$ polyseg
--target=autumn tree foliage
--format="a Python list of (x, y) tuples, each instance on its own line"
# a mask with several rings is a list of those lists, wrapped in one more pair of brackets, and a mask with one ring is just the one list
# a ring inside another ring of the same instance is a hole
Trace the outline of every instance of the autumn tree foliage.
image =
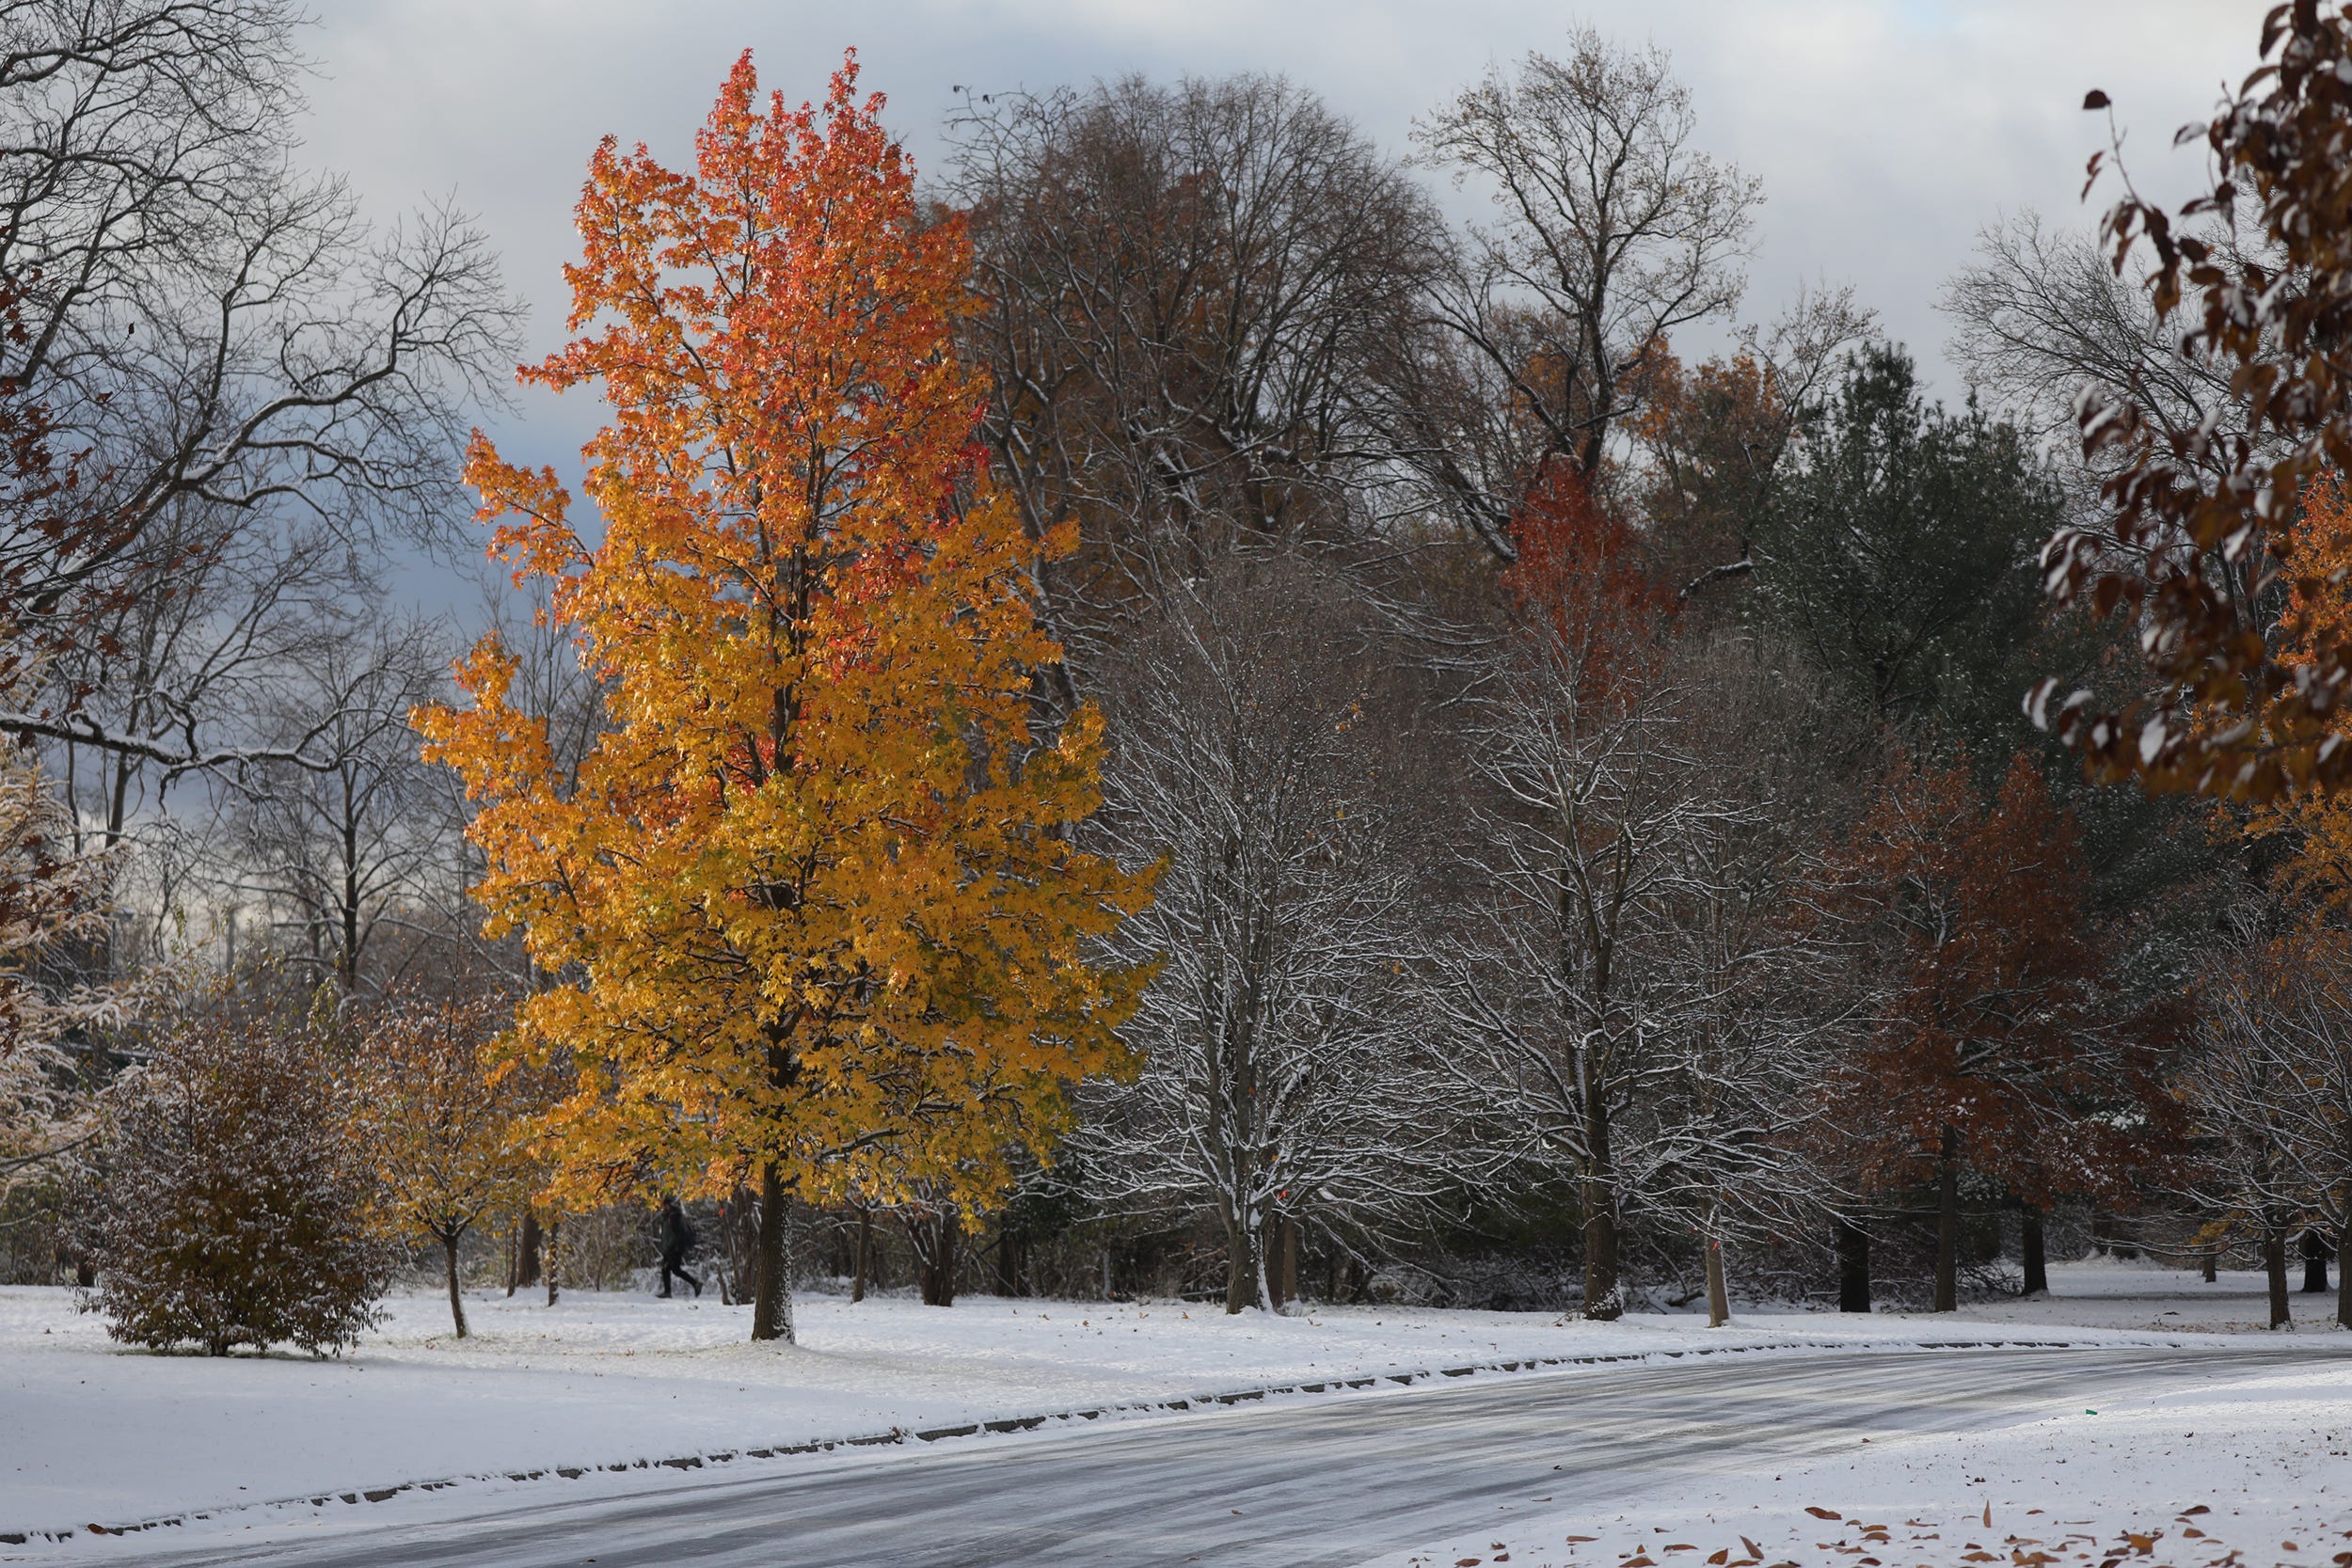
[[(2352, 635), (2352, 495), (2340, 475), (2329, 474), (2313, 483), (2280, 550), (2288, 583), (2278, 657), (2289, 669), (2307, 668), (2319, 649)], [(2334, 793), (2305, 791), (2257, 803), (2244, 814), (2247, 832), (2284, 846), (2273, 876), (2274, 890), (2303, 917), (2339, 922), (2352, 911), (2352, 804)], [(2340, 747), (2351, 728), (2340, 711), (2328, 721), (2328, 732)]]
[[(2134, 698), (2120, 705), (2045, 677), (2028, 697), (2028, 715), (2080, 752), (2093, 775), (2245, 800), (2342, 786), (2352, 760), (2333, 728), (2352, 686), (2352, 640), (2329, 630), (2286, 657), (2279, 617), (2287, 532), (2311, 489), (2352, 466), (2352, 167), (2341, 154), (2352, 119), (2352, 14), (2311, 0), (2270, 7), (2258, 35), (2262, 62), (2203, 123), (2183, 127), (2175, 142), (2203, 144), (2212, 182), (2174, 212), (2145, 198), (2128, 182), (2101, 219), (2100, 240), (2119, 278), (2137, 262), (2159, 335), (2184, 357), (2228, 380), (2217, 407), (2184, 407), (2141, 380), (2085, 386), (2075, 407), (2084, 452), (2102, 466), (2104, 515), (2056, 529), (2041, 553), (2044, 581), (2058, 597), (2128, 615), (2142, 657)], [(2109, 111), (2107, 93), (2090, 92), (2085, 109)], [(2112, 158), (2101, 153), (2090, 163), (2094, 186)]]
[(1666, 342), (1655, 343), (1644, 354), (1633, 384), (1635, 410), (1624, 424), (1632, 458), (1629, 477), (1662, 572), (1681, 601), (1737, 600), (1727, 591), (1753, 582), (1763, 552), (1756, 530), (1768, 522), (1808, 425), (1819, 416), (1821, 388), (1872, 327), (1872, 318), (1847, 290), (1803, 293), (1771, 327), (1747, 329), (1735, 352), (1687, 366)]
[(2044, 1208), (2059, 1195), (2114, 1195), (2127, 1190), (2137, 1161), (2179, 1131), (2177, 1114), (2160, 1077), (2166, 1022), (2158, 1015), (2123, 1016), (2109, 1000), (2108, 960), (2087, 907), (2088, 877), (2072, 819), (2053, 803), (2040, 772), (2021, 754), (1990, 803), (1980, 800), (1963, 765), (1934, 769), (1900, 752), (1846, 847), (1847, 913), (1866, 932), (1860, 951), (1878, 978), (1869, 1031), (1841, 1075), (1845, 1123), (1861, 1144), (1864, 1183), (1882, 1192), (1933, 1187), (1937, 1217), (1936, 1310), (1956, 1307), (1960, 1184), (1965, 1175), (1991, 1180), (2027, 1204)]
[(1686, 367), (1668, 346), (1650, 355), (1641, 384), (1642, 406), (1625, 424), (1644, 468), (1636, 493), (1671, 560), (1684, 596), (1718, 583), (1752, 578), (1756, 564), (1754, 528), (1764, 515), (1799, 414), (1774, 368), (1749, 350)]
[(1546, 463), (1513, 516), (1511, 534), (1517, 557), (1501, 579), (1520, 625), (1522, 651), (1528, 659), (1578, 669), (1578, 677), (1594, 695), (1602, 695), (1660, 656), (1677, 601), (1654, 569), (1647, 540), (1617, 512), (1598, 501), (1588, 483), (1564, 461)]
[(1564, 58), (1532, 51), (1507, 67), (1500, 61), (1415, 125), (1422, 157), (1490, 190), (1494, 222), (1470, 230), (1467, 264), (1432, 293), (1435, 312), (1462, 345), (1462, 374), (1480, 388), (1482, 417), (1445, 432), (1438, 474), (1474, 534), (1505, 562), (1514, 559), (1520, 485), (1547, 467), (1565, 467), (1591, 484), (1604, 481), (1617, 427), (1638, 409), (1645, 364), (1682, 326), (1729, 315), (1740, 301), (1761, 183), (1699, 150), (1692, 98), (1662, 49), (1620, 47), (1587, 24), (1572, 28)]
[(349, 1073), (355, 1130), (379, 1181), (378, 1213), (392, 1235), (427, 1238), (440, 1244), (454, 1331), (459, 1338), (469, 1334), (460, 1291), (459, 1248), (467, 1232), (479, 1223), (517, 1212), (529, 1204), (542, 1175), (528, 1126), (550, 1077), (516, 1061), (488, 1061), (486, 1052), (511, 1010), (495, 996), (437, 999), (406, 994), (384, 1004), (367, 1020)]
[(749, 54), (737, 62), (683, 171), (608, 139), (596, 152), (577, 212), (584, 255), (567, 269), (576, 340), (523, 376), (549, 388), (599, 388), (612, 418), (583, 449), (583, 494), (602, 519), (601, 536), (568, 520), (573, 497), (551, 471), (514, 467), (477, 437), (469, 469), (501, 559), (550, 584), (550, 613), (607, 690), (610, 724), (568, 787), (554, 768), (544, 719), (509, 705), (513, 659), (489, 641), (460, 670), (471, 708), (419, 714), (433, 754), (460, 768), (480, 809), (470, 831), (489, 864), (477, 892), (495, 931), (517, 931), (549, 985), (522, 1005), (514, 1042), (531, 1055), (569, 1053), (579, 1085), (544, 1124), (570, 1186), (610, 1192), (657, 1180), (714, 1193), (752, 1184), (761, 1198), (754, 1338), (789, 1337), (783, 1221), (787, 1194), (818, 1198), (850, 1153), (890, 1144), (902, 1169), (951, 1183), (995, 1166), (962, 1156), (1009, 1137), (1044, 1146), (1068, 1082), (1116, 1066), (1137, 976), (1089, 963), (1086, 949), (1143, 896), (1143, 882), (1074, 847), (1064, 828), (1095, 809), (1099, 719), (1083, 707), (1052, 736), (1031, 733), (1032, 681), (1059, 653), (1038, 626), (1025, 583), (1036, 558), (1070, 547), (1060, 531), (1033, 547), (989, 480), (975, 437), (985, 388), (952, 352), (972, 259), (962, 225), (918, 210), (912, 167), (845, 62), (821, 110), (760, 97)]

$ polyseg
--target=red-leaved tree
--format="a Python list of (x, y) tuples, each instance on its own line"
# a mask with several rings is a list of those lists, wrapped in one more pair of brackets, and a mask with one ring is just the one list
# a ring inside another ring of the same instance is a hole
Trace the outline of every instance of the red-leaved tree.
[(2122, 1010), (2110, 1000), (2110, 956), (2086, 906), (2090, 880), (2072, 817), (2053, 804), (2040, 772), (2021, 754), (1991, 804), (1982, 803), (1963, 766), (1932, 769), (1899, 752), (1845, 852), (1843, 896), (1881, 990), (1870, 1028), (1837, 1085), (1867, 1189), (1888, 1193), (1933, 1183), (1937, 1219), (1934, 1309), (1956, 1307), (1961, 1178), (1973, 1172), (2037, 1209), (2061, 1195), (2117, 1195), (2174, 1130), (2177, 1113), (2158, 1076), (2166, 1020)]

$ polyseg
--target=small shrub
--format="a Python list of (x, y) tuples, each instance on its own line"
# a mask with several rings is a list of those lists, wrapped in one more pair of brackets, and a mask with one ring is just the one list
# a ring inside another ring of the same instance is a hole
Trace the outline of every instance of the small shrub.
[(373, 1181), (346, 1129), (322, 1033), (292, 1009), (249, 993), (221, 992), (168, 1026), (146, 1067), (109, 1090), (94, 1178), (81, 1195), (76, 1241), (98, 1268), (98, 1283), (86, 1307), (105, 1313), (113, 1338), (163, 1350), (192, 1343), (217, 1356), (236, 1346), (291, 1343), (316, 1354), (342, 1348), (373, 1323), (393, 1259), (371, 1221)]

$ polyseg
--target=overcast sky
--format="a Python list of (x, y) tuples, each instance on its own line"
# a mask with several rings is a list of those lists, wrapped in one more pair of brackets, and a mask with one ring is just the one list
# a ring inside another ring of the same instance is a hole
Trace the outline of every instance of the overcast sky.
[[(1984, 221), (2025, 206), (2078, 224), (2081, 166), (2106, 127), (2078, 107), (2089, 87), (2115, 97), (2142, 185), (2174, 191), (2201, 166), (2169, 147), (2175, 125), (2206, 115), (2223, 85), (2249, 70), (2264, 0), (1588, 0), (1574, 8), (1525, 0), (324, 0), (310, 44), (323, 71), (306, 134), (314, 161), (347, 174), (373, 211), (389, 215), (424, 197), (447, 195), (478, 215), (505, 259), (509, 285), (532, 303), (534, 353), (556, 344), (564, 305), (558, 267), (574, 253), (569, 215), (591, 149), (606, 132), (680, 159), (735, 55), (751, 47), (764, 81), (797, 100), (816, 96), (850, 44), (921, 167), (934, 166), (954, 87), (1033, 89), (1122, 75), (1279, 71), (1320, 93), (1386, 149), (1404, 151), (1413, 118), (1497, 61), (1559, 46), (1571, 18), (1584, 17), (1622, 41), (1662, 44), (1694, 95), (1701, 146), (1762, 178), (1767, 197), (1743, 317), (1768, 318), (1802, 281), (1851, 282), (1890, 332), (1911, 344), (1946, 396), (1960, 390), (1940, 359), (1945, 328), (1933, 306)], [(596, 410), (577, 393), (559, 406), (536, 394), (492, 421), (510, 455), (571, 467), (567, 459)]]

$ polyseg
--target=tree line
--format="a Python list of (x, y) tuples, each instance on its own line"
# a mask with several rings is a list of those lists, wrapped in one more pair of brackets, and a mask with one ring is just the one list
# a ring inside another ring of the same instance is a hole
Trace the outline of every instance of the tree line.
[[(576, 479), (511, 465), (473, 428), (520, 353), (520, 311), (463, 214), (375, 226), (293, 145), (297, 18), (276, 0), (28, 2), (0, 10), (0, 282), (7, 674), (4, 1164), (20, 1271), (86, 1267), (134, 1334), (216, 1348), (259, 1260), (301, 1228), (351, 1305), (272, 1332), (314, 1344), (358, 1332), (400, 1237), (433, 1244), (458, 1320), (469, 1234), (535, 1254), (562, 1219), (682, 1194), (716, 1221), (757, 1338), (789, 1338), (798, 1243), (850, 1216), (860, 1290), (885, 1213), (931, 1302), (982, 1273), (1017, 1291), (1039, 1248), (1101, 1247), (1103, 1284), (1212, 1291), (1234, 1312), (1318, 1290), (1540, 1302), (1607, 1320), (1661, 1291), (1727, 1319), (1734, 1289), (1956, 1307), (1972, 1288), (2043, 1289), (2050, 1235), (2088, 1214), (2186, 1255), (2253, 1249), (2283, 1322), (2289, 1246), (2343, 1240), (2352, 1166), (2332, 710), (2324, 700), (2352, 513), (2260, 374), (2318, 326), (2180, 339), (2180, 286), (2335, 288), (2332, 259), (2124, 203), (2096, 241), (2023, 216), (1988, 228), (1944, 298), (1967, 399), (1945, 404), (1850, 290), (1814, 289), (1749, 325), (1744, 275), (1764, 192), (1705, 143), (1667, 56), (1580, 29), (1435, 103), (1399, 156), (1286, 79), (1252, 75), (963, 97), (921, 179), (848, 61), (821, 103), (793, 107), (739, 61), (683, 168), (608, 138), (582, 186), (568, 342), (521, 376), (604, 403)], [(391, 551), (476, 552), (503, 567), (470, 625), (407, 612), (382, 587)], [(2341, 115), (2320, 58), (2342, 33), (2298, 14), (2249, 103)], [(217, 1224), (204, 1321), (140, 1316), (171, 1238)], [(2244, 483), (2261, 460), (2310, 477), (2286, 501)], [(1488, 198), (1481, 223), (1448, 222), (1437, 180)], [(2275, 520), (2257, 548), (2219, 527), (2225, 505)]]

